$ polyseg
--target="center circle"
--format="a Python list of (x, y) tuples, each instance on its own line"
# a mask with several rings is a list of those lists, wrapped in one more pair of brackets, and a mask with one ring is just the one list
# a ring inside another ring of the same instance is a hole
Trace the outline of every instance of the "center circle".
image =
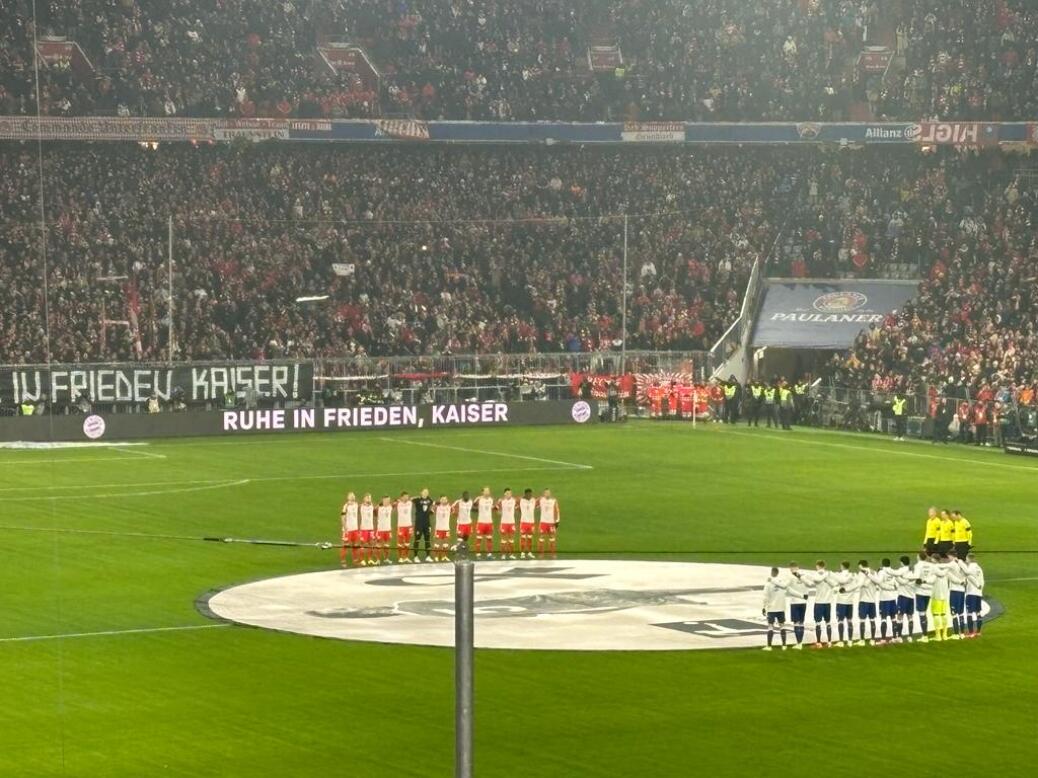
[[(761, 614), (762, 588), (771, 568), (761, 566), (705, 563), (605, 560), (560, 560), (531, 562), (479, 561), (475, 569), (475, 642), (476, 648), (550, 650), (685, 650), (760, 647), (766, 630)], [(229, 588), (204, 598), (199, 607), (209, 616), (236, 623), (300, 634), (346, 640), (451, 647), (454, 640), (454, 565), (422, 563), (316, 572), (268, 579)], [(813, 636), (810, 606), (806, 626)]]
[[(642, 561), (562, 560), (527, 562), (477, 562), (475, 573), (475, 643), (478, 648), (561, 650), (668, 650), (711, 647), (714, 638), (696, 635), (687, 625), (710, 617), (724, 621), (759, 616), (761, 586), (769, 571), (765, 568), (734, 565)], [(274, 578), (231, 588), (212, 596), (206, 604), (212, 614), (225, 620), (289, 632), (340, 639), (450, 647), (454, 640), (454, 565), (421, 563), (388, 567), (328, 571)], [(749, 621), (741, 626), (759, 636), (760, 625)]]

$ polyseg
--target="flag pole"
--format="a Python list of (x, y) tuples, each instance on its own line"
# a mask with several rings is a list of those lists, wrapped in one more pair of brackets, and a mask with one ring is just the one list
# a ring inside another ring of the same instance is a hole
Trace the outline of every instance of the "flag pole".
[(174, 237), (173, 218), (171, 213), (168, 218), (168, 255), (167, 259), (168, 271), (168, 321), (167, 344), (167, 352), (168, 362), (172, 363), (174, 359), (175, 348), (174, 343), (174, 310), (173, 287), (173, 241)]
[(621, 339), (620, 372), (621, 376), (626, 374), (627, 321), (628, 293), (628, 216), (625, 212), (623, 219), (623, 258), (622, 284)]

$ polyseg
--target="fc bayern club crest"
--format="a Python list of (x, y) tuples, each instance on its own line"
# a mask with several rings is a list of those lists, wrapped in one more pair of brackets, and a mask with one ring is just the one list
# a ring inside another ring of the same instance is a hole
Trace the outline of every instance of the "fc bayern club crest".
[(824, 294), (815, 299), (813, 303), (815, 310), (825, 313), (849, 313), (860, 309), (867, 304), (868, 298), (865, 294), (855, 291), (839, 291)]

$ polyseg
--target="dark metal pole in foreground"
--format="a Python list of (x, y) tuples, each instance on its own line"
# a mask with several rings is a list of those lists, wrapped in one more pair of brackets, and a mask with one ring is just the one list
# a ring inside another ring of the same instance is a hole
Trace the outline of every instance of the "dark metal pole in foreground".
[(473, 687), (474, 623), (474, 562), (470, 559), (467, 541), (458, 545), (455, 560), (455, 670), (456, 694), (456, 778), (471, 778), (473, 774)]

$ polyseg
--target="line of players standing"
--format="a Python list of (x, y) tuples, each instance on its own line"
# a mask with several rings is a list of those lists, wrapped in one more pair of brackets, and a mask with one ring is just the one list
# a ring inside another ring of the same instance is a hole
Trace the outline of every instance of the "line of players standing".
[[(343, 568), (351, 564), (362, 566), (398, 563), (448, 561), (453, 526), (457, 540), (467, 542), (473, 535), (476, 557), (492, 559), (495, 529), (494, 514), (498, 517), (499, 552), (502, 559), (534, 559), (534, 535), (537, 539), (537, 555), (543, 558), (547, 554), (555, 558), (557, 551), (557, 529), (560, 523), (559, 502), (547, 488), (538, 499), (529, 487), (518, 500), (507, 487), (499, 499), (494, 498), (489, 487), (484, 487), (480, 495), (474, 500), (466, 490), (453, 502), (444, 494), (434, 501), (426, 487), (414, 499), (404, 490), (396, 500), (385, 494), (377, 505), (369, 492), (358, 501), (355, 492), (349, 492), (340, 512), (342, 535), (340, 562)], [(424, 558), (419, 555), (419, 542), (424, 542)], [(519, 534), (519, 553), (516, 557), (515, 538)], [(473, 508), (478, 514), (473, 523)], [(395, 550), (396, 560), (392, 558), (391, 550)]]
[[(883, 559), (879, 570), (871, 569), (867, 560), (860, 560), (856, 572), (846, 560), (837, 572), (830, 571), (821, 559), (813, 571), (803, 571), (793, 561), (785, 577), (774, 567), (765, 585), (762, 612), (768, 623), (766, 652), (772, 650), (775, 634), (780, 634), (783, 651), (787, 648), (786, 609), (788, 605), (795, 640), (794, 649), (802, 650), (808, 597), (814, 596), (815, 648), (878, 645), (913, 641), (916, 615), (920, 630), (918, 642), (930, 641), (928, 615), (933, 617), (934, 641), (980, 637), (981, 632), (984, 573), (971, 550), (973, 546), (972, 524), (959, 512), (929, 508), (923, 548), (913, 566), (909, 556), (901, 556), (899, 568), (892, 568), (890, 558)], [(855, 600), (858, 606), (858, 640), (854, 640), (852, 623)], [(833, 641), (832, 617), (834, 604), (837, 623), (837, 641)], [(877, 599), (880, 630), (877, 636)]]

